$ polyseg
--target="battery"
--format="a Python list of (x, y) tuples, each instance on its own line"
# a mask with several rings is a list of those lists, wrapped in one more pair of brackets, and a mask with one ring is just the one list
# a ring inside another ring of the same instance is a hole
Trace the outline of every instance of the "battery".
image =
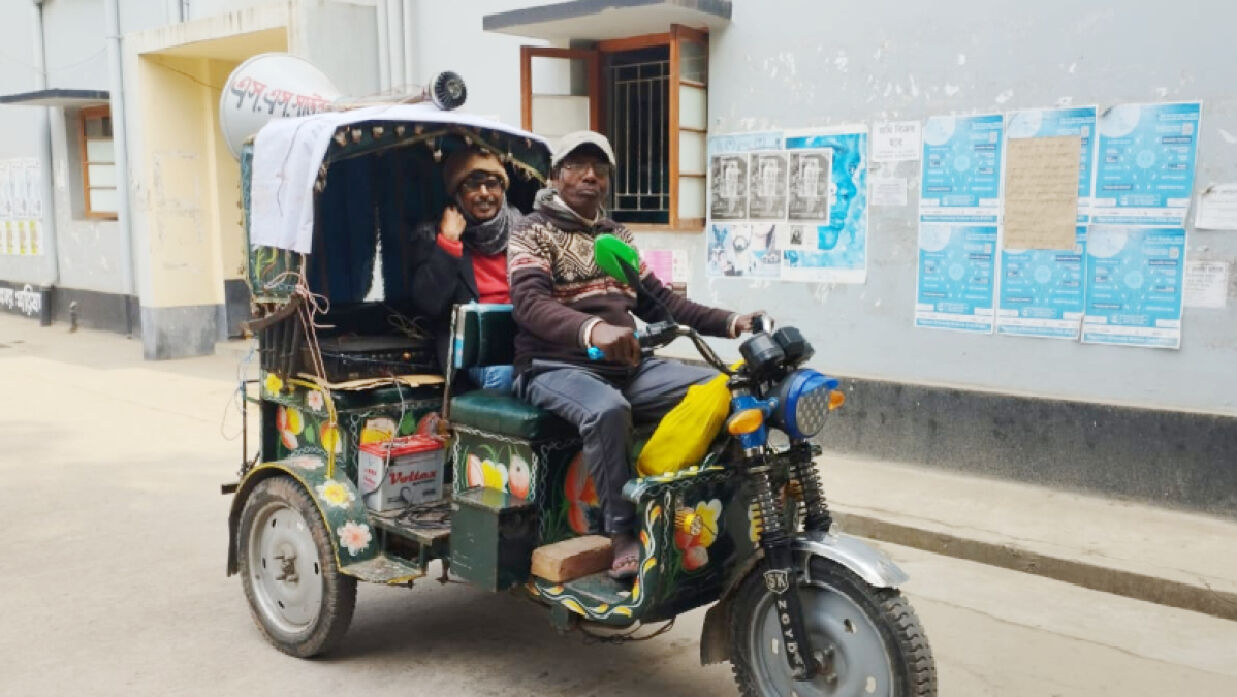
[(390, 440), (359, 445), (357, 484), (363, 499), (368, 507), (376, 511), (384, 511), (432, 502), (443, 498), (444, 463), (445, 453), (443, 444), (439, 439), (424, 435), (410, 435)]

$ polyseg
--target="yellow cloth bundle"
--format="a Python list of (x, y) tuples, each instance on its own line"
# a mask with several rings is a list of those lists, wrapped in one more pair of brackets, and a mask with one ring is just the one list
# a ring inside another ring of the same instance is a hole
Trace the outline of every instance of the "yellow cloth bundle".
[(699, 464), (709, 445), (719, 432), (729, 413), (731, 395), (727, 385), (728, 376), (719, 375), (706, 383), (690, 386), (683, 400), (663, 418), (652, 436), (640, 453), (636, 465), (638, 475), (645, 476), (664, 474)]

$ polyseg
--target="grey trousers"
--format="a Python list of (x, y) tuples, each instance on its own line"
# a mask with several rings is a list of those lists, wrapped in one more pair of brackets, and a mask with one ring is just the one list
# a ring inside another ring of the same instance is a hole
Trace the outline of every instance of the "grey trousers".
[(605, 531), (609, 533), (633, 532), (636, 526), (634, 505), (622, 497), (623, 486), (634, 474), (630, 464), (632, 423), (646, 423), (658, 420), (681, 400), (691, 385), (707, 381), (718, 375), (716, 370), (648, 358), (628, 376), (607, 374), (603, 371), (555, 363), (534, 362), (535, 372), (517, 381), (517, 394), (534, 405), (552, 412), (577, 426), (583, 442), (583, 453), (601, 503)]

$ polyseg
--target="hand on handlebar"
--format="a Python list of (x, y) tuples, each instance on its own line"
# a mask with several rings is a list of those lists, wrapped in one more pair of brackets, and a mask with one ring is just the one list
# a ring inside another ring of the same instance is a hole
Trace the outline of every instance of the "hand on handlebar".
[(762, 310), (752, 313), (741, 315), (737, 318), (735, 325), (736, 334), (741, 335), (745, 333), (752, 333), (758, 331), (766, 331), (771, 324), (771, 318)]
[(590, 342), (593, 348), (599, 349), (607, 360), (634, 366), (639, 364), (641, 357), (641, 348), (632, 329), (601, 322), (593, 326), (590, 337)]

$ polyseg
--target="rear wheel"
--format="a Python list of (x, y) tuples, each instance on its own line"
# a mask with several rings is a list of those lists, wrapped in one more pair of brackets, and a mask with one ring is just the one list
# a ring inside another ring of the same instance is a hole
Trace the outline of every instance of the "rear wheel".
[(275, 477), (259, 482), (247, 500), (240, 520), (240, 572), (252, 616), (269, 641), (278, 649), (290, 655), (305, 658), (326, 652), (338, 645), (349, 625), (355, 605), (356, 580), (339, 572), (328, 532), (313, 501), (296, 481), (288, 477)]
[(931, 697), (937, 694), (935, 668), (928, 642), (908, 601), (894, 589), (875, 589), (844, 568), (820, 558), (811, 559), (811, 581), (800, 578), (799, 593), (805, 624), (817, 662), (823, 666), (812, 681), (794, 682), (787, 662), (773, 595), (766, 589), (761, 571), (750, 574), (741, 587), (735, 600), (732, 630), (732, 666), (743, 697), (811, 697), (824, 696)]

